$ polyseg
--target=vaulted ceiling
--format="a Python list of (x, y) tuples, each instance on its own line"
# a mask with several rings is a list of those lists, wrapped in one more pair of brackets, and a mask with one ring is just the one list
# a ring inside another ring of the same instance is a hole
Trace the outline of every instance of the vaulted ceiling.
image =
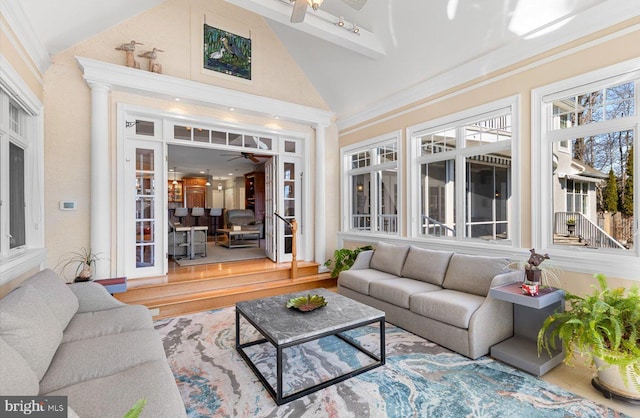
[[(223, 0), (235, 5), (263, 15), (275, 33), (338, 117), (339, 126), (345, 126), (409, 103), (417, 98), (477, 77), (640, 14), (640, 0), (369, 0), (359, 12), (344, 4), (342, 0), (325, 0), (317, 13), (308, 8), (304, 23), (293, 24), (287, 21), (292, 7), (288, 0)], [(54, 54), (150, 8), (160, 4), (163, 0), (112, 0), (100, 2), (81, 0), (5, 0), (19, 2), (39, 39), (50, 54)], [(340, 16), (347, 22), (345, 30), (335, 25)], [(363, 30), (359, 36), (349, 30), (354, 24)]]

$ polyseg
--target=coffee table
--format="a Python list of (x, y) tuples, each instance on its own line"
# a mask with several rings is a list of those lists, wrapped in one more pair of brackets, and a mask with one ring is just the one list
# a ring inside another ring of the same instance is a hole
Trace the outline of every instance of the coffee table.
[[(278, 405), (291, 401), (385, 364), (385, 313), (381, 311), (325, 289), (314, 289), (301, 292), (236, 303), (236, 349), (259, 379)], [(369, 357), (372, 361), (368, 364), (339, 376), (322, 381), (287, 395), (283, 394), (283, 375), (284, 371), (283, 352), (293, 347), (328, 336), (335, 336)], [(271, 344), (276, 350), (276, 382), (275, 388), (258, 368), (245, 349), (258, 344)], [(356, 329), (374, 323), (379, 323), (379, 346), (377, 354), (370, 351), (353, 339), (342, 334), (347, 331)], [(304, 296), (309, 294), (323, 296), (328, 303), (326, 306), (307, 313), (286, 308), (286, 302), (293, 297)], [(241, 317), (254, 327), (263, 338), (248, 342), (241, 342)]]
[[(227, 238), (227, 244), (220, 244), (227, 247), (230, 249), (235, 248), (250, 247), (255, 245), (247, 242), (251, 239), (255, 239), (258, 248), (260, 248), (260, 231), (243, 229), (237, 230), (232, 229), (228, 228), (217, 229), (218, 232), (222, 232)], [(217, 234), (215, 237), (215, 245), (217, 245)]]

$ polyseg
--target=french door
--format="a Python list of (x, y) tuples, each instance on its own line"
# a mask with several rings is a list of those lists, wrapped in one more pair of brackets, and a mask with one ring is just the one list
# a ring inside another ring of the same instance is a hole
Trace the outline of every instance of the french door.
[[(300, 238), (304, 231), (304, 221), (302, 218), (303, 211), (301, 206), (303, 189), (302, 186), (302, 158), (285, 155), (280, 159), (279, 170), (279, 194), (278, 192), (279, 213), (288, 221), (296, 220), (298, 225), (297, 237), (297, 259), (304, 259), (305, 250), (304, 245), (304, 240)], [(292, 260), (293, 245), (294, 241), (292, 228), (280, 220), (279, 221), (277, 230), (282, 232), (277, 234), (278, 262), (286, 262)]]
[(274, 203), (277, 202), (276, 187), (273, 186), (277, 184), (275, 181), (276, 173), (275, 169), (277, 165), (276, 161), (278, 157), (274, 156), (265, 162), (265, 215), (264, 219), (265, 235), (265, 253), (268, 258), (273, 261), (277, 261), (276, 254), (276, 228), (277, 222), (282, 222), (278, 219), (276, 220), (274, 215), (275, 209)]
[(139, 277), (159, 275), (164, 274), (166, 270), (165, 266), (164, 247), (166, 231), (163, 213), (163, 203), (166, 195), (163, 159), (163, 144), (157, 141), (129, 140), (127, 144), (125, 155), (124, 181), (126, 190), (125, 197), (125, 225), (124, 229), (125, 239), (125, 275), (133, 277)]

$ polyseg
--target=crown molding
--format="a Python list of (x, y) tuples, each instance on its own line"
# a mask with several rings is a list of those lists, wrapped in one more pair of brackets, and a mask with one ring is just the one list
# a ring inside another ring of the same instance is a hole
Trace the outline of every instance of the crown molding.
[[(292, 11), (292, 7), (289, 1), (275, 0), (224, 0), (229, 3), (245, 9), (269, 19), (280, 23), (318, 38), (374, 59), (382, 57), (386, 54), (383, 45), (373, 33), (363, 28), (359, 28), (359, 35), (337, 25), (339, 18), (320, 9), (311, 13), (307, 13), (303, 22), (292, 24), (290, 18)], [(347, 27), (352, 24), (346, 21)]]
[(316, 127), (329, 125), (334, 123), (335, 114), (328, 111), (257, 95), (246, 93), (175, 77), (141, 70), (82, 57), (75, 57), (83, 71), (85, 81), (89, 84), (96, 83), (105, 85), (114, 90), (127, 92), (171, 100), (178, 98), (183, 102), (225, 109), (232, 107), (239, 111), (271, 118), (275, 113), (283, 119)]
[(4, 0), (0, 2), (0, 12), (18, 38), (19, 41), (27, 52), (42, 75), (47, 70), (51, 63), (50, 55), (44, 45), (36, 35), (30, 22), (23, 10), (18, 0)]
[[(426, 98), (455, 87), (478, 77), (507, 67), (525, 59), (566, 44), (637, 16), (640, 10), (634, 2), (618, 0), (613, 2), (605, 1), (580, 13), (581, 22), (574, 30), (565, 32), (555, 37), (549, 35), (508, 44), (485, 55), (471, 60), (461, 65), (370, 105), (366, 109), (351, 114), (339, 115), (336, 123), (340, 131), (353, 127), (360, 129), (356, 125), (364, 124), (386, 114), (390, 114), (399, 109), (421, 101)], [(591, 42), (587, 45), (592, 46), (639, 29), (635, 25)], [(527, 67), (537, 66), (566, 55), (565, 51), (543, 61), (536, 62)], [(569, 53), (584, 48), (580, 46), (570, 50)], [(526, 48), (526, 57), (521, 53)], [(478, 69), (482, 69), (482, 73), (478, 73)]]

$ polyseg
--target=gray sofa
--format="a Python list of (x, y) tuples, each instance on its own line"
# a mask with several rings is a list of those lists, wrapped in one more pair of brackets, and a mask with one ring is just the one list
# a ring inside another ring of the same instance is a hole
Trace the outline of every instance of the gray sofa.
[(150, 312), (143, 306), (127, 305), (116, 300), (100, 284), (88, 282), (67, 285), (53, 270), (47, 269), (36, 274), (0, 300), (0, 396), (67, 396), (70, 412), (68, 416), (93, 417), (122, 417), (141, 398), (148, 400), (141, 417), (186, 417), (185, 409), (173, 375), (167, 363), (162, 343), (153, 326)]
[(255, 231), (260, 234), (260, 238), (264, 238), (263, 222), (256, 222), (254, 210), (249, 209), (230, 209), (225, 211), (224, 217), (226, 228), (231, 228), (234, 226), (240, 226), (243, 230), (250, 231)]
[(522, 280), (522, 271), (508, 269), (509, 261), (505, 258), (474, 256), (426, 249), (413, 246), (398, 246), (380, 242), (373, 251), (362, 251), (351, 268), (340, 273), (338, 281), (338, 293), (385, 311), (387, 321), (470, 358), (475, 359), (488, 353), (491, 346), (512, 336), (513, 332), (513, 315), (512, 304), (487, 296), (491, 287)]

